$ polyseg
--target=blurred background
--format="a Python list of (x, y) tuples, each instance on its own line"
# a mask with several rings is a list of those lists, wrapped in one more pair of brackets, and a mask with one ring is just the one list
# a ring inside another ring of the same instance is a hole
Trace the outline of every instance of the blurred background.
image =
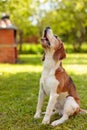
[(40, 45), (40, 37), (41, 39), (43, 29), (47, 26), (53, 27), (52, 28), (54, 33), (58, 35), (62, 40), (65, 44), (66, 51), (70, 53), (73, 52), (87, 52), (87, 0), (42, 0), (0, 0), (0, 17), (1, 19), (3, 15), (6, 14), (10, 15), (10, 19), (13, 25), (15, 25), (17, 28), (17, 37), (18, 49), (20, 53), (32, 53), (36, 54), (38, 53), (42, 53), (42, 49)]

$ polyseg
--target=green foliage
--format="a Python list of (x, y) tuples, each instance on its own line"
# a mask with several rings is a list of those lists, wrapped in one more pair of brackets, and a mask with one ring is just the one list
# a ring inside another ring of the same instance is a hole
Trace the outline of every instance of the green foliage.
[[(53, 128), (52, 126), (48, 125), (42, 125), (41, 122), (43, 118), (43, 114), (40, 119), (37, 120), (33, 118), (35, 112), (37, 101), (39, 86), (39, 81), (42, 70), (41, 55), (19, 55), (19, 60), (20, 64), (0, 64), (0, 130), (86, 130), (87, 128), (87, 121), (86, 123), (87, 114), (79, 114), (76, 116), (70, 117), (70, 119), (61, 125)], [(77, 87), (81, 100), (81, 107), (87, 109), (87, 87), (86, 89), (87, 83), (87, 54), (69, 54), (68, 56), (67, 54), (67, 59), (63, 61), (64, 68), (66, 68), (67, 72), (70, 74), (74, 81)], [(61, 117), (58, 115), (54, 115), (56, 116), (52, 116), (51, 121), (55, 119), (59, 119)], [(47, 102), (47, 98), (44, 103), (43, 111), (45, 111), (46, 106)]]
[[(87, 7), (86, 9), (87, 5), (87, 0), (82, 0), (84, 1), (80, 0), (76, 1), (77, 0), (68, 1), (70, 0), (60, 0), (62, 1), (51, 0), (51, 4), (50, 1), (48, 7), (50, 6), (50, 11), (46, 12), (45, 11), (45, 16), (41, 18), (39, 25), (43, 25), (44, 26), (38, 29), (43, 30), (44, 27), (49, 25), (50, 26), (51, 26), (54, 31), (54, 33), (55, 33), (62, 37), (62, 39), (63, 37), (66, 43), (67, 41), (73, 44), (73, 47), (74, 51), (80, 51), (81, 47), (81, 46), (85, 40), (86, 42), (87, 40), (86, 36), (87, 34)], [(43, 14), (41, 10), (39, 10), (39, 15)], [(41, 4), (45, 5), (44, 2)], [(40, 6), (39, 4), (38, 8)]]
[(19, 32), (20, 38), (20, 42), (22, 42), (22, 39), (27, 37), (31, 35), (35, 35), (39, 37), (42, 36), (42, 32), (45, 26), (51, 26), (54, 32), (55, 33), (62, 38), (66, 43), (67, 41), (71, 44), (72, 43), (74, 51), (78, 51), (77, 52), (81, 50), (81, 45), (82, 47), (83, 42), (87, 41), (87, 0), (71, 0), (73, 1), (67, 0), (44, 0), (40, 1), (36, 0), (13, 0), (0, 0), (0, 17), (3, 12), (5, 13), (9, 13), (11, 17), (11, 21), (17, 26), (19, 31), (23, 33), (21, 35)]
[[(67, 0), (66, 1), (64, 0), (61, 1), (51, 0), (51, 4), (48, 0), (48, 7), (50, 6), (50, 11), (46, 11), (46, 8), (39, 9), (38, 8), (42, 5), (43, 3), (43, 7), (47, 2), (47, 1), (44, 0), (42, 3), (42, 4), (39, 2), (36, 7), (36, 12), (38, 10), (38, 15), (37, 13), (38, 19), (38, 24), (40, 34), (42, 34), (42, 29), (43, 31), (44, 27), (49, 26), (47, 25), (51, 26), (54, 32), (55, 33), (63, 39), (64, 39), (65, 42), (68, 42), (72, 44), (73, 46), (74, 51), (80, 52), (81, 51), (81, 47), (83, 43), (83, 42), (87, 40), (86, 36), (87, 34), (87, 12), (86, 8), (87, 2), (86, 0), (81, 1), (81, 0), (76, 1), (76, 0), (71, 1)], [(44, 13), (44, 17), (40, 17), (43, 16), (43, 12)]]
[(19, 1), (20, 0), (14, 0), (16, 1), (10, 0), (4, 0), (0, 1), (1, 6), (0, 7), (0, 12), (1, 10), (0, 15), (1, 17), (2, 13), (6, 13), (11, 15), (10, 16), (12, 23), (16, 25), (18, 28), (19, 31), (20, 29), (23, 33), (23, 37), (28, 35), (33, 34), (33, 35), (37, 33), (37, 28), (33, 26), (32, 25), (32, 24), (29, 19), (29, 18), (32, 14), (33, 13), (33, 9), (31, 8), (32, 0), (25, 0), (27, 1), (23, 0)]
[[(39, 44), (28, 44), (24, 43), (22, 46), (22, 49), (21, 53), (24, 54), (42, 54), (43, 52), (42, 46)], [(19, 47), (18, 45), (18, 49), (19, 51)]]

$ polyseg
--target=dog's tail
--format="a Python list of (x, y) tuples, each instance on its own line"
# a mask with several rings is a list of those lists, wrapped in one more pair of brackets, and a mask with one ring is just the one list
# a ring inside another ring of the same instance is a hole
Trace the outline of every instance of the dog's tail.
[(80, 113), (87, 113), (87, 110), (80, 108)]

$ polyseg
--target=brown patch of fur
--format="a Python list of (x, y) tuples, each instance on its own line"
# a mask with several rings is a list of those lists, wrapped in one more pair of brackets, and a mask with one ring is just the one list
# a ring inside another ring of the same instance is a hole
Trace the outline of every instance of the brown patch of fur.
[(74, 113), (73, 115), (77, 115), (80, 111), (80, 110), (79, 106)]
[(69, 77), (67, 73), (65, 71), (61, 65), (55, 72), (55, 76), (58, 81), (59, 81), (59, 84), (57, 89), (57, 93), (65, 92), (69, 92), (68, 93), (70, 97), (71, 95), (80, 106), (80, 99), (76, 90), (76, 88), (71, 78), (72, 77)]
[(61, 60), (65, 58), (66, 58), (66, 54), (63, 43), (59, 40), (58, 39), (59, 45), (58, 43), (58, 47), (55, 48), (55, 51), (53, 56), (54, 60), (59, 61), (57, 60)]

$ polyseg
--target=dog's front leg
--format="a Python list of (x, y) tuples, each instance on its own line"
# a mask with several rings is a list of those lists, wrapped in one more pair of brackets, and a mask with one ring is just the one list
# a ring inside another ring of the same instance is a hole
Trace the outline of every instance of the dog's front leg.
[(36, 111), (36, 115), (35, 113), (34, 118), (40, 118), (41, 110), (43, 103), (45, 95), (44, 91), (42, 87), (42, 85), (41, 83), (39, 93), (37, 106)]
[(42, 122), (44, 124), (49, 124), (50, 122), (50, 118), (52, 114), (54, 108), (57, 101), (57, 99), (59, 95), (57, 94), (52, 94), (51, 92), (48, 104), (44, 118)]

